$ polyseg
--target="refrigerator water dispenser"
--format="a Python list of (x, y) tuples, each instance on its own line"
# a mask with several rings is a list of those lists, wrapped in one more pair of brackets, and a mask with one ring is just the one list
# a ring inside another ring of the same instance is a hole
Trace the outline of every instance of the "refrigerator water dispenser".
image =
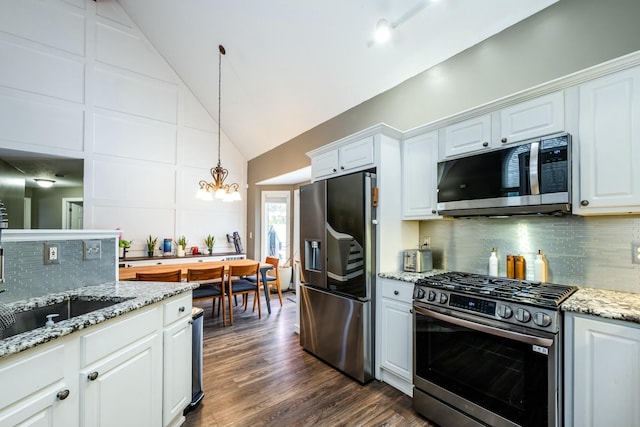
[(305, 269), (311, 271), (315, 271), (322, 272), (321, 242), (322, 241), (317, 240), (305, 240)]

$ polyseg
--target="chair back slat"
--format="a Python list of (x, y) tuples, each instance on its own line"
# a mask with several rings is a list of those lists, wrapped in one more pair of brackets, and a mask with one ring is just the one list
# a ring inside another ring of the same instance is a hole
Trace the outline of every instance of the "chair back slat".
[(164, 282), (180, 282), (182, 279), (182, 274), (180, 269), (174, 271), (153, 273), (136, 273), (136, 281)]
[(188, 269), (187, 274), (187, 281), (191, 282), (194, 281), (209, 281), (218, 279), (222, 279), (224, 274), (224, 266), (220, 266), (218, 267), (209, 268), (203, 269)]
[(259, 263), (255, 262), (257, 263), (246, 265), (229, 265), (229, 277), (243, 276), (258, 275), (259, 273)]

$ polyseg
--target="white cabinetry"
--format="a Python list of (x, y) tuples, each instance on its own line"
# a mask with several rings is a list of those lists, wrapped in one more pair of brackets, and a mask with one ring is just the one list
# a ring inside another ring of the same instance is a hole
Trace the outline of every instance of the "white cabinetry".
[(466, 120), (447, 126), (444, 130), (444, 157), (450, 157), (464, 154), (488, 148), (491, 142), (491, 115), (487, 114), (482, 116)]
[(82, 425), (88, 427), (102, 427), (132, 425), (146, 426), (161, 425), (162, 419), (162, 337), (160, 330), (162, 323), (162, 313), (161, 306), (155, 305), (150, 308), (134, 311), (123, 319), (113, 322), (105, 322), (104, 326), (98, 325), (96, 329), (81, 336), (82, 368), (80, 372), (81, 391), (82, 395), (80, 410)]
[(444, 150), (443, 157), (447, 158), (487, 149), (497, 148), (504, 144), (513, 143), (564, 131), (565, 125), (564, 91), (559, 91), (523, 102), (480, 116), (444, 127)]
[(438, 150), (438, 130), (430, 132), (408, 138), (402, 141), (402, 197), (403, 219), (427, 219), (440, 218), (437, 214), (436, 208), (437, 202), (437, 172)]
[(367, 137), (341, 146), (329, 146), (326, 151), (324, 148), (315, 154), (311, 154), (312, 180), (323, 179), (368, 168), (374, 166), (375, 161), (374, 150), (374, 136)]
[(582, 84), (579, 88), (579, 162), (574, 169), (579, 165), (579, 190), (575, 192), (573, 212), (580, 215), (618, 213), (640, 213), (640, 124), (640, 66), (632, 69), (619, 72)]
[(565, 384), (565, 426), (570, 427), (604, 427), (615, 426), (640, 427), (640, 351), (640, 325), (625, 322), (567, 313), (565, 317), (565, 329), (567, 333), (565, 344), (566, 349)]
[(184, 422), (183, 410), (188, 406), (191, 400), (192, 358), (191, 310), (192, 304), (192, 299), (190, 295), (165, 303), (164, 309), (164, 341), (163, 400), (163, 426), (177, 426)]
[(412, 292), (414, 287), (412, 283), (382, 278), (378, 278), (377, 287), (381, 292), (382, 296), (381, 301), (380, 350), (381, 361), (380, 366), (380, 379), (408, 395), (413, 396), (413, 351), (412, 347), (413, 337)]
[(63, 336), (55, 343), (44, 344), (38, 352), (29, 351), (12, 356), (0, 370), (1, 381), (0, 394), (0, 425), (4, 426), (71, 427), (79, 425), (78, 407), (79, 397), (77, 377), (78, 357), (78, 340)]
[(564, 92), (559, 91), (508, 107), (499, 111), (500, 135), (499, 137), (500, 143), (507, 143), (527, 140), (528, 139), (560, 132), (565, 130)]

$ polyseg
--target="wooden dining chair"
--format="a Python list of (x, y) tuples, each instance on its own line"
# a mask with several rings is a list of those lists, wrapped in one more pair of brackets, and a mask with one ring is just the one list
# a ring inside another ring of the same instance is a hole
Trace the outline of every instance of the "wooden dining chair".
[(253, 293), (255, 298), (253, 299), (257, 301), (259, 318), (261, 318), (261, 311), (259, 287), (258, 283), (254, 283), (246, 279), (245, 276), (258, 275), (259, 273), (259, 263), (258, 262), (246, 265), (229, 265), (228, 280), (226, 289), (228, 300), (228, 304), (230, 323), (233, 326), (233, 317), (232, 298), (236, 295), (242, 294), (245, 298), (245, 311), (246, 309), (248, 296)]
[(201, 285), (193, 291), (192, 301), (201, 300), (207, 300), (211, 299), (212, 303), (212, 317), (215, 316), (216, 299), (218, 302), (218, 315), (220, 312), (220, 305), (222, 307), (223, 326), (226, 326), (226, 320), (224, 298), (224, 266), (202, 269), (188, 269), (187, 274), (187, 282), (197, 282)]
[[(269, 270), (266, 275), (267, 277), (267, 284), (270, 289), (274, 285), (278, 293), (279, 301), (282, 308), (283, 303), (281, 285), (279, 273), (279, 258), (271, 257), (266, 257), (265, 262), (273, 266), (273, 269)], [(262, 283), (262, 276), (260, 273), (259, 279), (256, 283), (260, 283), (260, 286), (264, 286), (264, 283)], [(246, 278), (254, 282), (253, 276)], [(256, 302), (254, 299), (253, 309), (255, 310)]]
[(136, 281), (162, 282), (181, 282), (182, 278), (182, 273), (180, 269), (172, 271), (153, 273), (136, 273)]

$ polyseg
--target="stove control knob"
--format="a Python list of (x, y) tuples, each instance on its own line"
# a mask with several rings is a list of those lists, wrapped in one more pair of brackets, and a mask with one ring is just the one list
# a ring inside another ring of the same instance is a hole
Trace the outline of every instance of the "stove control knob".
[(439, 300), (439, 301), (441, 304), (445, 304), (447, 302), (448, 298), (446, 294), (444, 293), (440, 293)]
[(536, 312), (534, 316), (534, 323), (539, 326), (544, 327), (549, 326), (552, 322), (552, 318), (548, 314), (540, 312)]
[(516, 311), (515, 318), (520, 322), (525, 323), (530, 321), (531, 317), (530, 313), (525, 309), (519, 307)]
[(423, 299), (425, 296), (425, 292), (424, 290), (420, 288), (416, 288), (416, 295), (415, 295), (417, 299)]
[(427, 296), (428, 301), (435, 301), (436, 297), (436, 292), (432, 290), (431, 289), (428, 293), (428, 298)]
[(507, 319), (511, 317), (512, 315), (512, 311), (510, 307), (506, 305), (502, 304), (503, 305), (498, 306), (498, 316), (502, 318)]

